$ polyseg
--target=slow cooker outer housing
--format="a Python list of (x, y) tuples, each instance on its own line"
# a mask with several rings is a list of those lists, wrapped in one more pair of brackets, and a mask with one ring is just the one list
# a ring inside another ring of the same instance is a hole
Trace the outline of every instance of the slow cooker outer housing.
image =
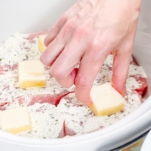
[[(151, 36), (148, 34), (151, 33), (151, 27), (148, 26), (151, 25), (151, 18), (149, 21), (149, 16), (147, 17), (151, 9), (146, 10), (150, 3), (151, 7), (151, 1), (147, 0), (143, 0), (142, 9), (136, 40), (135, 41), (133, 54), (140, 65), (142, 65), (146, 73), (147, 73), (149, 86), (148, 93), (146, 96), (147, 100), (143, 103), (141, 107), (131, 114), (122, 120), (115, 124), (109, 127), (99, 131), (88, 134), (73, 137), (69, 137), (62, 139), (53, 139), (49, 140), (35, 139), (25, 138), (14, 135), (1, 131), (0, 132), (0, 149), (6, 151), (14, 150), (17, 151), (43, 151), (41, 150), (50, 151), (59, 151), (63, 150), (68, 151), (103, 151), (107, 151), (111, 150), (128, 142), (134, 139), (150, 129), (151, 127), (151, 89), (151, 70), (149, 66), (151, 65)], [(1, 0), (0, 5), (0, 16), (1, 20), (0, 31), (0, 43), (4, 40), (9, 36), (16, 32), (23, 33), (29, 33), (49, 29), (59, 18), (62, 14), (66, 10), (72, 6), (77, 0), (46, 0), (40, 1), (28, 0), (24, 1), (16, 0), (8, 1), (10, 0)]]

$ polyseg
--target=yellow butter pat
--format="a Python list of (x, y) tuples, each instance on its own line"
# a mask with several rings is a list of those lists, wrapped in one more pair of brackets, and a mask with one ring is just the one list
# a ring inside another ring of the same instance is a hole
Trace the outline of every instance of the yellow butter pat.
[(5, 110), (6, 111), (1, 111), (0, 124), (1, 122), (1, 129), (3, 130), (14, 134), (29, 130), (32, 130), (32, 128), (29, 115), (27, 108), (28, 107), (18, 107), (20, 108)]
[(120, 111), (123, 110), (124, 106), (124, 101), (125, 101), (122, 95), (114, 89), (110, 83), (105, 83), (105, 84), (98, 86), (93, 86), (91, 90), (91, 93), (90, 93), (92, 101), (92, 105), (90, 107), (95, 114), (97, 116), (110, 115)]
[(46, 34), (44, 35), (40, 35), (38, 38), (38, 47), (41, 53), (42, 52), (46, 49), (45, 43), (44, 45), (44, 40), (46, 36)]
[(39, 60), (33, 60), (29, 61), (24, 61), (19, 63), (18, 66), (18, 86), (22, 88), (39, 87), (45, 87), (46, 85), (46, 78), (44, 66)]

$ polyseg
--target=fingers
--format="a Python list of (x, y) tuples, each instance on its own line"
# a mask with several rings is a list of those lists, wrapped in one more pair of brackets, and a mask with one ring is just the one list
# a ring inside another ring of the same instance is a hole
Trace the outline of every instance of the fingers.
[(81, 61), (80, 67), (77, 75), (75, 81), (76, 91), (76, 95), (77, 99), (87, 105), (90, 105), (91, 103), (90, 92), (93, 85), (93, 83), (97, 75), (100, 70), (101, 67), (107, 56), (112, 48), (108, 45), (103, 45), (98, 44), (97, 46), (92, 46), (89, 51), (88, 49)]
[(73, 70), (75, 67), (80, 61), (80, 60), (84, 53), (85, 47), (85, 45), (80, 43), (75, 39), (74, 39), (69, 42), (69, 43), (65, 48), (60, 54), (57, 59), (56, 59), (51, 67), (51, 73), (56, 79), (63, 87), (69, 87), (74, 84), (75, 72), (75, 70)]
[(51, 43), (47, 46), (46, 50), (42, 53), (41, 57), (41, 61), (46, 65), (47, 65), (51, 66), (53, 63), (57, 58), (62, 51), (66, 45), (66, 43), (70, 43), (70, 39), (71, 39), (72, 34), (71, 30), (72, 31), (74, 27), (74, 24), (72, 20), (70, 21), (68, 21), (64, 26), (60, 32)]
[(78, 69), (76, 68), (74, 68), (70, 74), (63, 78), (60, 82), (60, 83), (63, 87), (64, 84), (64, 87), (68, 88), (74, 84), (74, 81), (76, 76), (78, 72)]
[(114, 88), (118, 91), (123, 95), (126, 95), (126, 78), (127, 80), (129, 66), (131, 54), (132, 53), (132, 49), (133, 45), (132, 44), (128, 46), (126, 46), (125, 44), (120, 48), (119, 52), (118, 50), (114, 56), (113, 69), (112, 81)]
[(54, 61), (62, 50), (63, 50), (65, 46), (64, 42), (59, 40), (57, 38), (53, 40), (54, 41), (50, 43), (50, 44), (46, 49), (41, 55), (40, 60), (41, 60), (43, 64), (50, 66), (51, 66)]

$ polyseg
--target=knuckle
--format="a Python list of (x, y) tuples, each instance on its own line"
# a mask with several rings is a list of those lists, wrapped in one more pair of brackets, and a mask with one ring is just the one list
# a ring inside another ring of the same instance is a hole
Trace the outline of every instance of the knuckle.
[(73, 30), (75, 24), (74, 21), (70, 20), (68, 20), (64, 26), (62, 32), (62, 37), (66, 37), (64, 36), (68, 34)]
[(74, 27), (75, 23), (74, 20), (68, 20), (66, 24), (65, 23), (65, 28), (64, 29), (68, 31), (71, 31)]
[(101, 50), (106, 50), (104, 51), (114, 49), (115, 46), (116, 48), (116, 40), (115, 42), (114, 38), (107, 37), (106, 39), (106, 37), (102, 37), (100, 38), (96, 37), (92, 42), (91, 44), (91, 48), (94, 54), (98, 54), (100, 51), (104, 52)]
[(100, 47), (101, 45), (99, 40), (95, 40), (91, 43), (91, 47), (90, 52), (91, 50), (94, 54), (98, 54), (99, 51), (100, 53)]
[(85, 77), (82, 77), (78, 76), (77, 78), (76, 76), (75, 83), (76, 87), (82, 89), (82, 88), (86, 88), (89, 84), (88, 79), (87, 81)]
[(63, 70), (62, 70), (59, 68), (55, 67), (51, 67), (51, 73), (56, 79), (60, 81), (60, 79), (63, 79), (65, 75), (64, 74)]
[(88, 37), (88, 32), (87, 27), (80, 27), (76, 29), (75, 35), (76, 39), (80, 40), (86, 37), (87, 35)]

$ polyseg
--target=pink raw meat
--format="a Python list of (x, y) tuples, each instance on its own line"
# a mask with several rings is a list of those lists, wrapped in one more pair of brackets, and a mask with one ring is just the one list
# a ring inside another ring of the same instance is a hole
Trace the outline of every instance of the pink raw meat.
[(7, 102), (3, 102), (1, 103), (0, 104), (0, 109), (1, 111), (6, 110), (6, 106), (7, 106), (11, 103)]
[(147, 79), (142, 77), (135, 77), (136, 81), (138, 81), (141, 85), (139, 88), (135, 89), (141, 96), (144, 96), (145, 92), (146, 93), (148, 85), (147, 83)]
[(64, 120), (62, 128), (59, 134), (58, 138), (62, 138), (66, 136), (72, 136), (76, 135), (76, 132), (67, 126), (66, 122)]
[(27, 106), (28, 103), (25, 97), (23, 96), (19, 96), (15, 98), (14, 101), (15, 102), (16, 100), (19, 104), (20, 105), (26, 104)]
[(69, 136), (73, 136), (77, 134), (76, 133), (73, 129), (69, 128), (65, 122), (64, 121), (65, 125), (64, 123), (65, 134)]
[(17, 64), (11, 65), (6, 64), (4, 65), (0, 65), (0, 74), (4, 74), (9, 71), (13, 71), (13, 70), (17, 69), (18, 65)]
[(58, 138), (62, 138), (66, 136), (65, 131), (65, 122), (64, 120), (62, 127), (62, 128), (59, 134)]
[(139, 98), (141, 103), (145, 102), (144, 101), (144, 100), (140, 94), (140, 93), (134, 90), (133, 89), (132, 94), (137, 94)]
[(36, 103), (47, 103), (54, 104), (56, 107), (58, 105), (61, 99), (70, 93), (72, 92), (64, 92), (66, 93), (54, 94), (40, 94), (32, 96), (31, 103), (30, 101), (29, 105), (32, 105)]

